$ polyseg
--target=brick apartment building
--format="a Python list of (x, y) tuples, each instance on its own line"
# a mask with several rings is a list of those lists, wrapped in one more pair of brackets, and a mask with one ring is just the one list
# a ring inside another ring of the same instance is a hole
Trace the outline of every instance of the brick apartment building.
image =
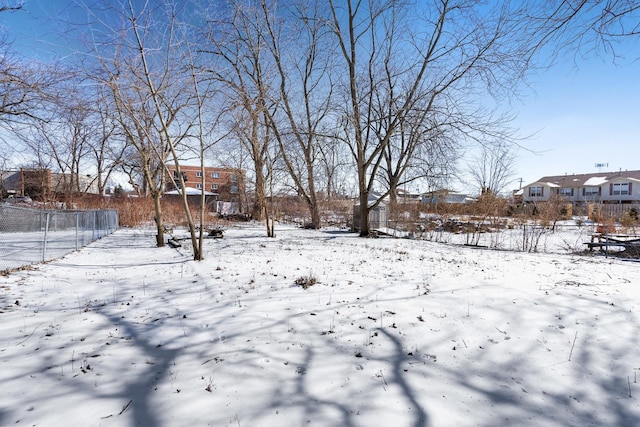
[[(205, 194), (209, 196), (213, 196), (216, 201), (239, 203), (242, 194), (244, 194), (244, 174), (242, 170), (231, 168), (205, 167), (204, 176), (204, 186)], [(180, 168), (184, 178), (186, 188), (201, 191), (203, 187), (202, 171), (200, 166), (193, 166), (181, 165)], [(168, 165), (169, 176), (166, 180), (166, 190), (170, 191), (179, 189), (179, 181), (176, 169), (174, 165)]]

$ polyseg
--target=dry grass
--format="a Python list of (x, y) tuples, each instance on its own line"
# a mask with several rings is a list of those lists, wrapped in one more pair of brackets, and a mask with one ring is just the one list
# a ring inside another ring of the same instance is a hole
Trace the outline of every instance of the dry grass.
[[(119, 226), (130, 227), (154, 224), (153, 221), (155, 214), (153, 200), (149, 197), (105, 197), (86, 195), (74, 198), (72, 205), (73, 209), (79, 209), (83, 210), (92, 209), (114, 209), (118, 210), (119, 222)], [(186, 221), (183, 207), (181, 201), (177, 198), (162, 198), (161, 205), (165, 224), (170, 224), (176, 226), (186, 226)], [(191, 207), (191, 211), (195, 221), (199, 221), (199, 207), (194, 203)], [(217, 220), (212, 217), (207, 219), (208, 225), (219, 225)]]

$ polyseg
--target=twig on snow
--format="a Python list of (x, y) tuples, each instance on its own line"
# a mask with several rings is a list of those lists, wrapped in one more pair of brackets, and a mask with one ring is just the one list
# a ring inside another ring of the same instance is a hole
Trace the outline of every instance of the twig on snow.
[(118, 415), (120, 415), (124, 413), (129, 407), (132, 402), (132, 400), (130, 400), (122, 409)]
[(573, 342), (571, 348), (569, 356), (568, 361), (571, 361), (572, 354), (575, 344), (577, 337), (578, 331), (576, 331)]
[(41, 322), (40, 324), (36, 326), (30, 334), (22, 341), (16, 344), (16, 345), (20, 345), (27, 341), (35, 332), (42, 324)]

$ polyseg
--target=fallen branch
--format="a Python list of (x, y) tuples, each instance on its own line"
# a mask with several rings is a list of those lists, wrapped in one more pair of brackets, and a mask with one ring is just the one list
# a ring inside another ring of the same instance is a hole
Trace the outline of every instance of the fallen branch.
[(132, 400), (130, 400), (122, 409), (118, 415), (122, 415), (129, 407), (132, 402)]
[(39, 325), (35, 327), (31, 333), (22, 341), (16, 344), (16, 345), (20, 345), (27, 341), (35, 332), (42, 324), (41, 322)]
[(578, 332), (576, 331), (572, 345), (569, 356), (568, 361), (571, 361), (572, 354), (575, 344), (577, 337)]

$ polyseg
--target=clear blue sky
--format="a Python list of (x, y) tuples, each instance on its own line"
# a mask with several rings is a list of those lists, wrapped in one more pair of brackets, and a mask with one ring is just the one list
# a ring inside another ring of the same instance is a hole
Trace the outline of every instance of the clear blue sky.
[(606, 170), (640, 170), (640, 50), (635, 50), (636, 60), (627, 59), (619, 65), (615, 64), (611, 57), (592, 57), (588, 59), (575, 61), (573, 57), (568, 57), (560, 63), (545, 71), (533, 76), (533, 90), (525, 90), (526, 95), (519, 103), (514, 101), (514, 107), (519, 113), (516, 123), (523, 135), (536, 134), (521, 144), (536, 153), (519, 150), (516, 178), (522, 178), (525, 184), (546, 175), (598, 172), (595, 163), (608, 163)]
[[(626, 59), (616, 64), (611, 56), (576, 57), (568, 51), (551, 68), (537, 73), (530, 78), (532, 89), (523, 88), (521, 99), (513, 101), (509, 108), (518, 115), (515, 124), (521, 135), (533, 135), (520, 143), (526, 149), (520, 149), (513, 182), (509, 188), (518, 188), (520, 178), (526, 184), (546, 175), (598, 172), (595, 163), (608, 163), (606, 170), (640, 170), (640, 45), (633, 39), (625, 48)], [(63, 24), (59, 19), (71, 11), (64, 0), (26, 1), (24, 11), (0, 14), (0, 23), (14, 41), (14, 46), (22, 53), (41, 60), (50, 60), (52, 50), (56, 50), (59, 56), (65, 56), (70, 52), (65, 41), (56, 35), (56, 26)]]

